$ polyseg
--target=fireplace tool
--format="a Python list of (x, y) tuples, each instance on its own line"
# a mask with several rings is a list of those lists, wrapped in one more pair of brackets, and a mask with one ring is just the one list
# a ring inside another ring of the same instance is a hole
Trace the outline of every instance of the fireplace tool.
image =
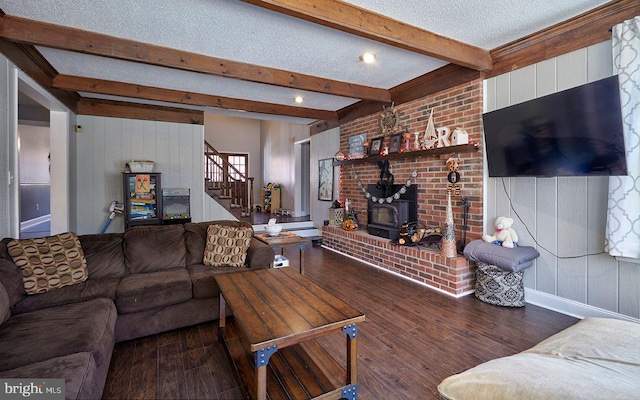
[(457, 250), (461, 255), (466, 245), (466, 234), (468, 227), (467, 222), (469, 206), (468, 202), (467, 197), (462, 197), (463, 224), (462, 229), (462, 238), (457, 241)]

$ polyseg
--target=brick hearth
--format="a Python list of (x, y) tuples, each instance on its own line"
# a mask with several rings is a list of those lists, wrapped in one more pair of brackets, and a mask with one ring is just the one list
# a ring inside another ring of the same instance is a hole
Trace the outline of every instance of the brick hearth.
[(346, 231), (340, 228), (325, 226), (322, 229), (322, 240), (323, 246), (400, 275), (457, 297), (468, 293), (474, 290), (475, 282), (475, 267), (464, 257), (447, 258), (440, 255), (439, 249), (420, 246), (401, 246), (393, 244), (387, 239), (371, 235), (364, 231)]

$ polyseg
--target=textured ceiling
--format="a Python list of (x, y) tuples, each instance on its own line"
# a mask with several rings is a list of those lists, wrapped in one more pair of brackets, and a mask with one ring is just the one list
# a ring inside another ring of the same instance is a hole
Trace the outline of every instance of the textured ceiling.
[[(388, 89), (444, 66), (447, 62), (308, 22), (259, 7), (232, 0), (188, 0), (176, 1), (154, 0), (115, 0), (100, 2), (89, 0), (0, 0), (0, 8), (6, 14), (182, 50), (194, 53), (378, 88)], [(490, 50), (604, 4), (605, 0), (494, 0), (481, 2), (476, 0), (431, 1), (419, 0), (351, 0), (347, 2), (409, 24), (486, 50)], [(336, 111), (360, 100), (351, 98), (214, 76), (42, 47), (37, 48), (60, 74), (109, 80), (291, 106), (296, 95), (302, 95), (306, 100), (300, 107)], [(365, 51), (377, 53), (375, 65), (365, 65), (357, 58)], [(229, 110), (203, 108), (209, 112), (235, 114)], [(314, 121), (303, 118), (284, 118), (294, 122), (309, 123)], [(107, 97), (88, 93), (80, 93), (86, 97)], [(248, 113), (237, 112), (242, 116), (252, 116)], [(275, 119), (258, 114), (259, 118)]]

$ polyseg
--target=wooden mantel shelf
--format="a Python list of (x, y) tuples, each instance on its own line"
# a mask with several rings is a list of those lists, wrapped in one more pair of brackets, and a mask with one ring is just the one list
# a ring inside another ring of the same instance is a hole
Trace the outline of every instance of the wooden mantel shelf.
[(477, 143), (471, 143), (467, 144), (415, 151), (410, 151), (399, 153), (392, 153), (385, 156), (379, 155), (375, 155), (362, 158), (339, 161), (333, 161), (333, 166), (368, 163), (374, 163), (385, 160), (396, 160), (423, 157), (437, 157), (443, 154), (448, 154), (470, 152), (476, 151), (480, 148)]

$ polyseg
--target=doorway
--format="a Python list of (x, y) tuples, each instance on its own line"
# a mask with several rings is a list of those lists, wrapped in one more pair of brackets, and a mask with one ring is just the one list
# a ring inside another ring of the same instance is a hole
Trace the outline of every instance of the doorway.
[(69, 231), (71, 224), (69, 211), (72, 207), (69, 187), (70, 149), (70, 113), (66, 107), (29, 77), (21, 71), (17, 70), (17, 90), (14, 95), (17, 111), (14, 152), (16, 158), (15, 171), (10, 172), (17, 178), (10, 190), (17, 206), (12, 212), (14, 220), (11, 230), (15, 232), (15, 237), (37, 237)]
[(310, 139), (307, 139), (295, 142), (294, 152), (295, 162), (295, 176), (294, 205), (294, 213), (295, 217), (306, 217), (310, 216), (310, 194), (311, 182), (310, 159)]

